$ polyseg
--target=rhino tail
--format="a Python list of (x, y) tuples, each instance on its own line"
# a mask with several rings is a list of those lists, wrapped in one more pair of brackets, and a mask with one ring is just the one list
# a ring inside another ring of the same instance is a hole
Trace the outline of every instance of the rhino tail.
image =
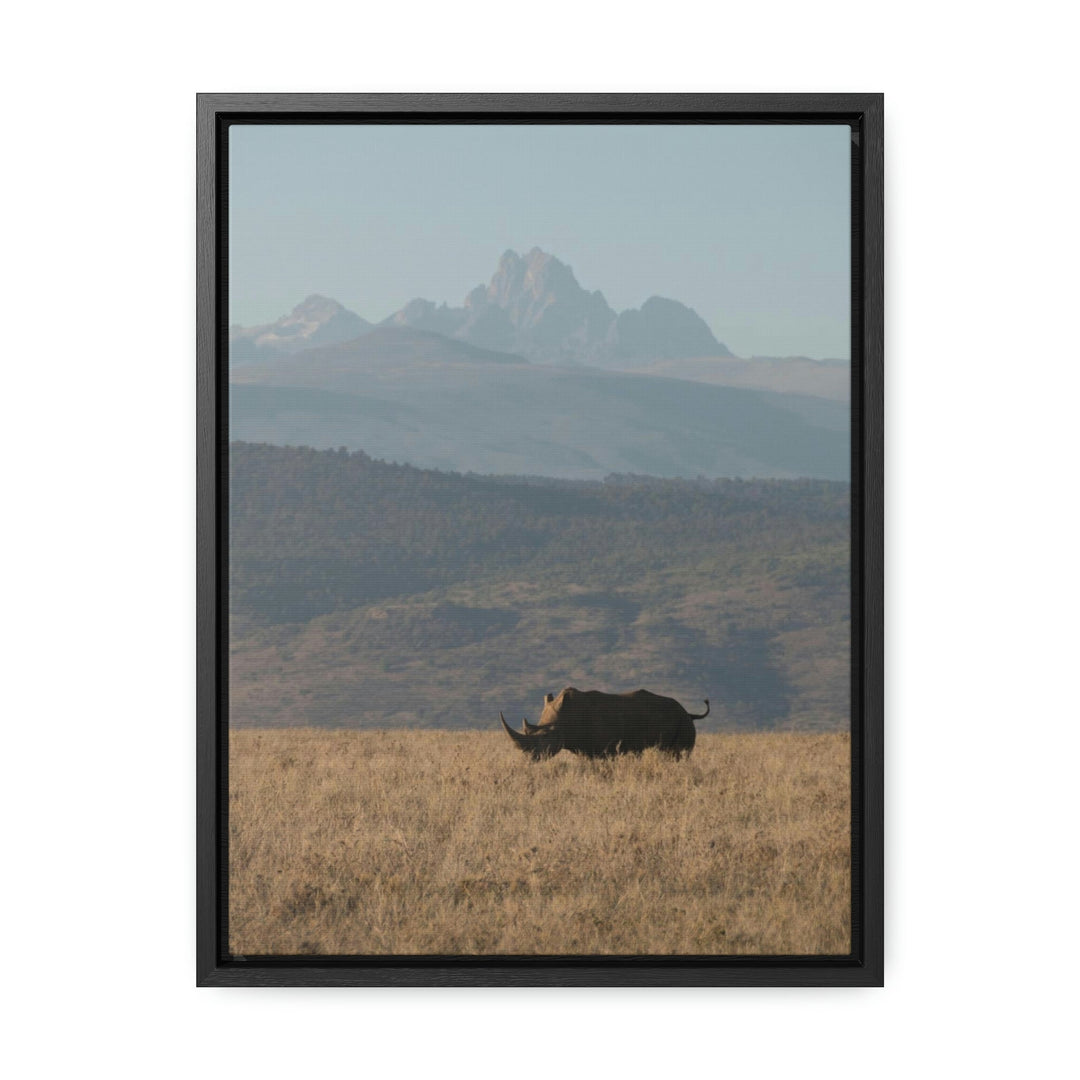
[(710, 702), (708, 698), (704, 699), (705, 708), (705, 712), (701, 714), (688, 714), (689, 718), (693, 720), (697, 720), (702, 719), (708, 716), (710, 711)]

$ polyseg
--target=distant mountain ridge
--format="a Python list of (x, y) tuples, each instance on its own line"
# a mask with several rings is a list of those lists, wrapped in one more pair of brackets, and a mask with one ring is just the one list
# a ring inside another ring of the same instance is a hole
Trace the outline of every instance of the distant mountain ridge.
[[(511, 250), (504, 253), (489, 284), (473, 288), (458, 308), (416, 297), (378, 325), (434, 333), (484, 349), (517, 355), (538, 362), (575, 363), (624, 368), (659, 360), (734, 356), (695, 311), (675, 300), (652, 296), (639, 308), (615, 313), (601, 292), (582, 289), (569, 266), (537, 247), (523, 256)], [(337, 302), (315, 294), (276, 322), (253, 328), (233, 327), (230, 333), (230, 362), (246, 363), (317, 346), (344, 342), (371, 332), (374, 326)]]
[(598, 479), (612, 473), (675, 477), (754, 477), (847, 479), (850, 473), (849, 416), (845, 369), (806, 361), (745, 361), (732, 356), (694, 311), (674, 300), (652, 297), (639, 308), (615, 314), (601, 293), (583, 290), (569, 266), (535, 248), (525, 256), (506, 251), (489, 283), (472, 289), (459, 309), (417, 297), (376, 326), (324, 296), (313, 295), (273, 324), (231, 330), (230, 438), (281, 446), (344, 447), (427, 468), (487, 474), (526, 474), (574, 479)]

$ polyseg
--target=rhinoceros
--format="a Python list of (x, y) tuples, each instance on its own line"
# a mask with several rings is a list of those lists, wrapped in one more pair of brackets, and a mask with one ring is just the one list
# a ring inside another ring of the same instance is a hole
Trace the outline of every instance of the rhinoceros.
[(539, 724), (534, 725), (523, 719), (521, 732), (511, 729), (500, 712), (502, 725), (516, 745), (535, 759), (549, 757), (563, 749), (590, 757), (600, 757), (623, 753), (639, 753), (651, 746), (678, 757), (692, 752), (696, 737), (694, 721), (709, 715), (709, 700), (705, 699), (705, 712), (698, 715), (690, 714), (675, 699), (654, 694), (643, 689), (617, 694), (567, 687), (557, 695), (547, 694)]

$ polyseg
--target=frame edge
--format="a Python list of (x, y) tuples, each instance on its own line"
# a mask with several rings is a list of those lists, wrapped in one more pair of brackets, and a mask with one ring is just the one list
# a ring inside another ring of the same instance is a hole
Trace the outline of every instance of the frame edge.
[[(883, 546), (884, 542), (883, 373), (884, 311), (883, 94), (232, 94), (196, 94), (196, 336), (197, 474), (196, 567), (197, 604), (196, 689), (196, 986), (431, 986), (435, 985), (516, 986), (884, 986)], [(863, 843), (864, 947), (862, 961), (848, 966), (761, 966), (684, 964), (548, 966), (515, 967), (492, 961), (456, 967), (432, 965), (344, 967), (302, 963), (274, 967), (223, 960), (217, 914), (221, 903), (217, 803), (220, 765), (217, 634), (219, 481), (216, 257), (217, 235), (217, 136), (220, 119), (230, 113), (301, 113), (476, 112), (497, 114), (515, 110), (525, 113), (686, 112), (845, 114), (861, 121), (863, 138), (863, 357), (862, 544), (863, 752)]]
[(216, 567), (218, 563), (216, 477), (217, 440), (215, 256), (216, 236), (216, 158), (215, 135), (218, 109), (211, 96), (198, 95), (196, 115), (196, 425), (196, 632), (196, 853), (197, 867), (196, 954), (196, 985), (211, 985), (218, 969), (217, 912), (218, 907), (217, 826), (217, 678), (216, 655), (217, 625)]

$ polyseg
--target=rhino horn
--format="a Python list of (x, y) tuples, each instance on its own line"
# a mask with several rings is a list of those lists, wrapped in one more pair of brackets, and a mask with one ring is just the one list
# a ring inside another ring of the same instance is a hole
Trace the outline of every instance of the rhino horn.
[(508, 725), (502, 713), (500, 711), (500, 720), (507, 733), (518, 746), (523, 749), (527, 748), (528, 741), (528, 736), (522, 733), (517, 732)]

